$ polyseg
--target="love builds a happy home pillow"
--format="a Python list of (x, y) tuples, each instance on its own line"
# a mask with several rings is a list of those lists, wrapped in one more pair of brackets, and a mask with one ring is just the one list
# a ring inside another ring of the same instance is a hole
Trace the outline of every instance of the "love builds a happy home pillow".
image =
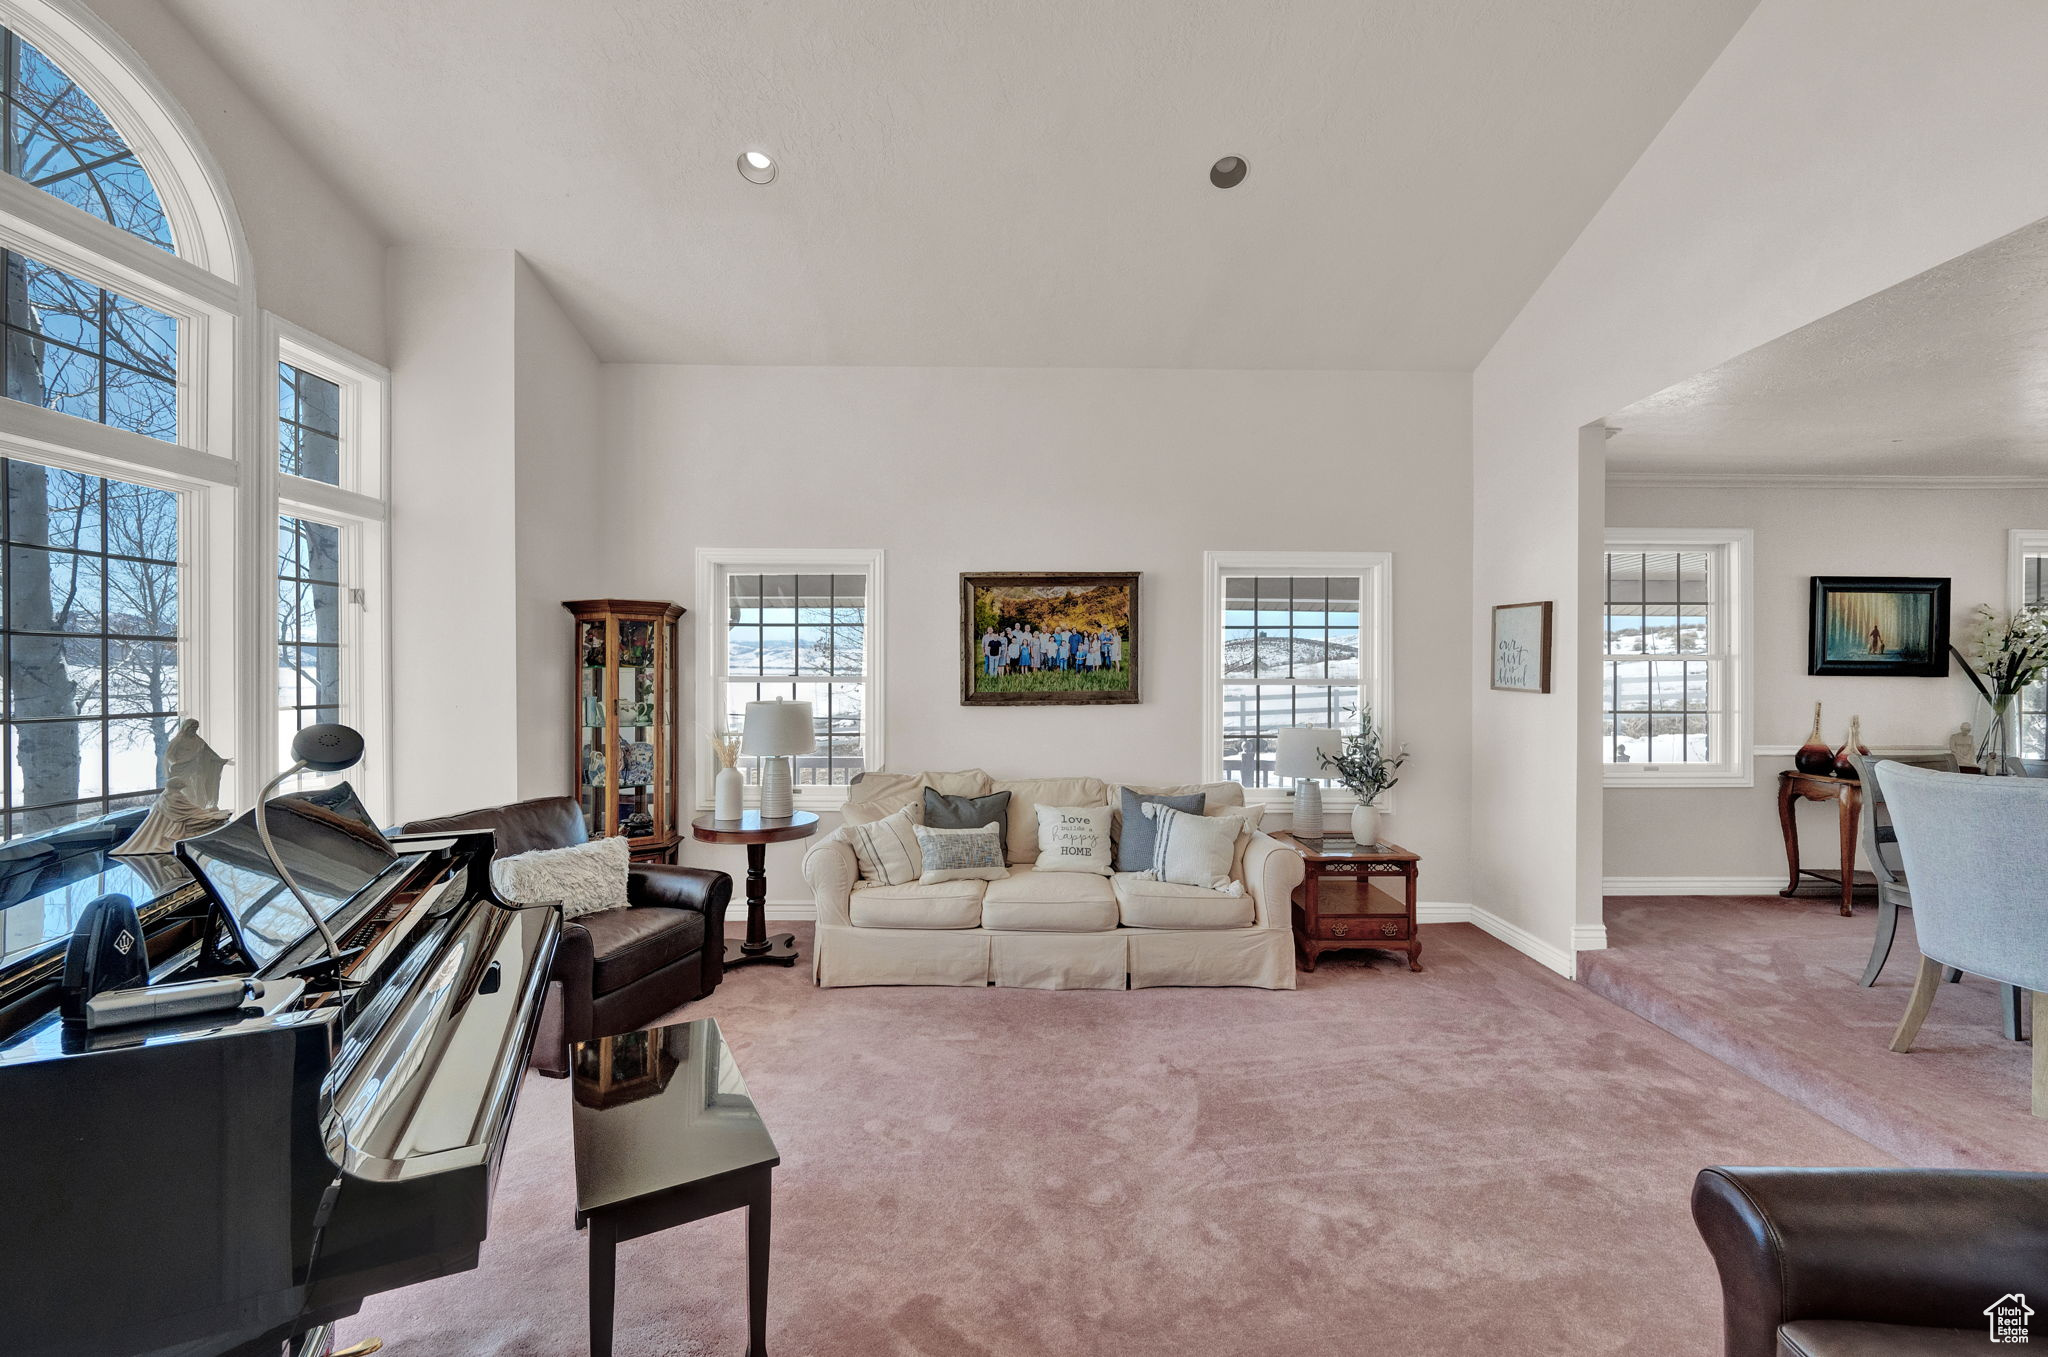
[(871, 823), (845, 825), (842, 831), (855, 854), (860, 877), (865, 882), (882, 885), (901, 885), (917, 880), (922, 870), (923, 856), (916, 833), (913, 807), (906, 806)]
[(957, 880), (999, 880), (1008, 876), (1008, 869), (1004, 863), (998, 826), (993, 823), (970, 829), (950, 829), (913, 826), (921, 851), (921, 883), (930, 883)]
[(624, 837), (607, 837), (568, 847), (533, 851), (495, 860), (491, 865), (493, 887), (508, 901), (520, 904), (561, 903), (565, 919), (626, 906), (630, 848)]
[(1155, 822), (1154, 854), (1149, 873), (1160, 881), (1226, 891), (1242, 891), (1242, 885), (1231, 876), (1237, 838), (1246, 829), (1245, 818), (1235, 815), (1203, 816), (1152, 803), (1140, 809)]
[(1085, 872), (1107, 876), (1113, 872), (1111, 823), (1114, 812), (1111, 806), (1065, 807), (1041, 805), (1037, 807), (1039, 851), (1035, 869), (1040, 872), (1061, 871)]

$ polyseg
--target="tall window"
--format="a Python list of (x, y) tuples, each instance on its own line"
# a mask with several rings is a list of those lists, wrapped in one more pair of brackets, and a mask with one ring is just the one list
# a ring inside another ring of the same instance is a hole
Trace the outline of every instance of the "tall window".
[[(709, 729), (740, 730), (748, 702), (782, 699), (811, 703), (816, 737), (816, 752), (792, 759), (800, 802), (827, 807), (844, 799), (844, 786), (879, 758), (880, 553), (711, 551), (698, 552), (700, 612), (712, 624), (700, 646), (706, 674), (704, 689), (715, 705), (703, 714)], [(742, 758), (740, 766), (751, 787), (759, 782), (758, 759)], [(698, 789), (700, 799), (710, 796), (708, 763)]]
[(163, 490), (7, 459), (0, 530), (5, 546), (5, 588), (0, 593), (0, 643), (7, 677), (5, 795), (6, 838), (36, 833), (147, 801), (159, 788), (158, 764), (179, 712), (179, 517), (177, 497)]
[[(199, 719), (204, 736), (232, 761), (221, 789), (223, 805), (245, 804), (298, 724), (338, 716), (364, 728), (374, 752), (383, 739), (378, 627), (364, 621), (382, 602), (382, 372), (258, 311), (227, 198), (188, 125), (100, 23), (78, 7), (39, 0), (0, 0), (0, 465), (7, 495), (0, 509), (0, 833), (15, 839), (141, 804), (158, 791), (162, 753), (180, 718)], [(276, 562), (277, 628), (243, 627), (249, 586), (267, 593), (268, 580), (237, 578), (237, 561)], [(244, 437), (277, 420), (277, 440)], [(276, 366), (277, 385), (244, 377)], [(281, 690), (272, 710), (267, 671)]]
[(1209, 775), (1239, 782), (1252, 789), (1278, 789), (1283, 781), (1273, 772), (1279, 731), (1294, 725), (1357, 732), (1369, 708), (1383, 732), (1390, 727), (1385, 690), (1389, 558), (1383, 553), (1244, 555), (1209, 553), (1210, 646)]
[(7, 123), (5, 172), (106, 222), (168, 250), (174, 245), (158, 193), (131, 148), (93, 98), (34, 46), (9, 29), (0, 29), (0, 55), (6, 66), (0, 77), (0, 109)]
[[(2048, 531), (2014, 530), (2010, 535), (2012, 582), (2012, 605), (2014, 609), (2048, 607)], [(2019, 701), (2018, 753), (2022, 758), (2048, 758), (2048, 680), (2021, 690)]]
[(1747, 534), (1672, 530), (1659, 533), (1610, 531), (1603, 572), (1603, 710), (1600, 754), (1609, 768), (1609, 782), (1618, 785), (1680, 785), (1747, 784), (1750, 779), (1744, 642)]

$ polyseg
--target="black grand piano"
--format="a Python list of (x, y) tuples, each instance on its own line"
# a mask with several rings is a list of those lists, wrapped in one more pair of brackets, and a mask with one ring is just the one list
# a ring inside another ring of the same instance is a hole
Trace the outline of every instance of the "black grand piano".
[[(344, 947), (340, 991), (317, 974), (324, 943), (261, 851), (252, 812), (164, 857), (30, 863), (0, 888), (0, 1164), (1, 1349), (13, 1357), (271, 1357), (319, 1350), (329, 1326), (375, 1293), (473, 1267), (487, 1228), (491, 1190), (538, 1019), (560, 923), (555, 907), (512, 907), (491, 891), (489, 833), (387, 840), (346, 785), (270, 801), (264, 812), (279, 853)], [(153, 982), (242, 973), (264, 981), (265, 995), (243, 1010), (89, 1032), (56, 1012), (67, 919), (89, 892), (125, 887), (142, 911)]]

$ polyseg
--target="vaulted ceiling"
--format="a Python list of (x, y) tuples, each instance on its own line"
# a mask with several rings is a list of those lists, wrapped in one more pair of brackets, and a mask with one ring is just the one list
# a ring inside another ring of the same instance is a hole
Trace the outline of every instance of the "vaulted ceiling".
[[(1476, 363), (1753, 8), (1755, 0), (840, 0), (723, 4), (694, 0), (166, 0), (296, 141), (399, 242), (518, 248), (538, 267), (606, 360), (715, 363), (1468, 369)], [(742, 181), (734, 158), (757, 146), (781, 162), (772, 185)], [(1223, 155), (1245, 156), (1251, 171), (1238, 188), (1213, 188), (1207, 169)]]

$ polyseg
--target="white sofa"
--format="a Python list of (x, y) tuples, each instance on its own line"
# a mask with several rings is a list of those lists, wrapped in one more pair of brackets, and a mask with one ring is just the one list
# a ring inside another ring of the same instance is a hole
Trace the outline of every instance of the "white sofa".
[[(1010, 874), (1005, 880), (874, 885), (863, 883), (843, 828), (814, 843), (802, 868), (817, 907), (813, 978), (821, 987), (892, 984), (1117, 989), (1162, 986), (1248, 986), (1290, 990), (1296, 986), (1290, 904), (1305, 871), (1300, 856), (1257, 829), (1239, 839), (1244, 851), (1233, 872), (1244, 888), (1241, 894), (1159, 882), (1129, 872), (1106, 876), (1033, 870), (1038, 853), (1036, 806), (1118, 805), (1118, 789), (1092, 777), (997, 781), (977, 769), (955, 773), (870, 773), (851, 786), (845, 812), (848, 824), (868, 823), (907, 805), (921, 807), (925, 787), (962, 797), (1011, 792), (1007, 826)], [(1208, 813), (1244, 804), (1241, 785), (1227, 782), (1197, 786), (1132, 788), (1147, 793), (1205, 792)]]

